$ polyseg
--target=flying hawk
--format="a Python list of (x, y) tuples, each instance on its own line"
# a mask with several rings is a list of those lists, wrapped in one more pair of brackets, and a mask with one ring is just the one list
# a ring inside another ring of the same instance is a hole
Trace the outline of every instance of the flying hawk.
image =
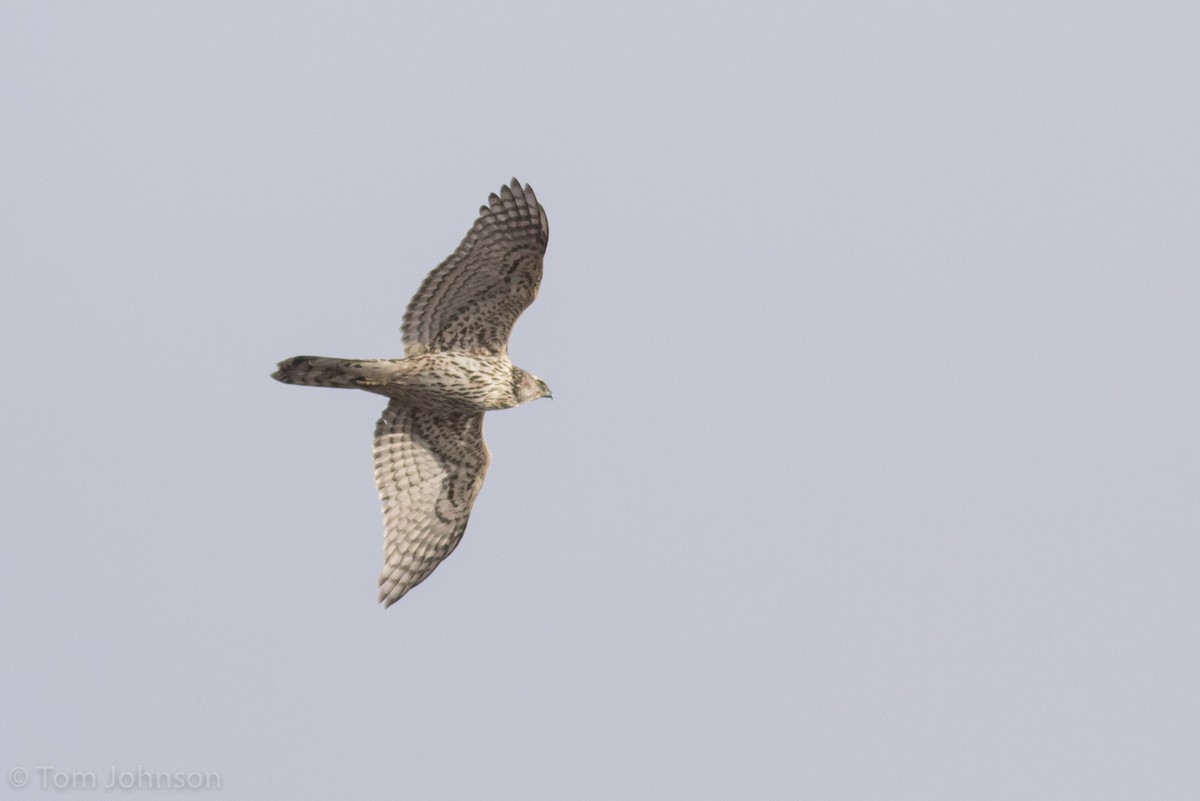
[(300, 355), (280, 362), (272, 377), (286, 384), (358, 389), (386, 396), (390, 401), (376, 427), (374, 445), (375, 477), (385, 516), (385, 558), (380, 580), (380, 601), (388, 607), (423, 580), (452, 552), (461, 539), (491, 459), (482, 434), (483, 414), (552, 395), (545, 381), (511, 364), (506, 347), (515, 321), (537, 296), (549, 234), (546, 214), (530, 187), (515, 180), (492, 196), (455, 252), (427, 276), (407, 307), (401, 328), (405, 358), (354, 360)]

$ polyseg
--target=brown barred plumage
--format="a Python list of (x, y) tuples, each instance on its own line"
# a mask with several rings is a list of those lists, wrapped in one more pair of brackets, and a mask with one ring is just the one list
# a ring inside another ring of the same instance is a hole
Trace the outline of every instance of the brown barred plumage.
[(513, 181), (490, 199), (456, 251), (428, 275), (405, 311), (402, 329), (406, 358), (354, 360), (300, 355), (280, 362), (273, 378), (287, 384), (359, 389), (389, 397), (389, 404), (376, 428), (374, 453), (376, 482), (383, 504), (385, 520), (385, 564), (380, 579), (380, 601), (389, 606), (426, 578), (459, 543), (491, 458), (482, 435), (482, 414), (551, 395), (542, 380), (510, 364), (506, 342), (518, 315), (536, 298), (548, 236), (547, 216), (529, 186)]

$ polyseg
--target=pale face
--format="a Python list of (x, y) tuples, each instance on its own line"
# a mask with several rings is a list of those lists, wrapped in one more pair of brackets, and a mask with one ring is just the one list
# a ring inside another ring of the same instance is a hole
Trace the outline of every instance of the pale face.
[(549, 387), (543, 380), (527, 372), (523, 372), (517, 385), (517, 397), (519, 404), (545, 397), (552, 397)]

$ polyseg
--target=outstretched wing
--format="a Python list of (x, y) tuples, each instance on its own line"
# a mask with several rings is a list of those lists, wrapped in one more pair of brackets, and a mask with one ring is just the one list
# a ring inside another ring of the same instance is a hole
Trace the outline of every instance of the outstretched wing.
[(426, 578), (456, 547), (467, 525), (470, 512), (484, 480), (490, 456), (482, 435), (483, 414), (455, 414), (408, 407), (393, 399), (376, 426), (374, 452), (375, 476), (385, 515), (385, 563), (380, 578), (380, 601), (389, 606)]
[(542, 275), (543, 261), (549, 234), (547, 216), (528, 184), (523, 189), (515, 177), (509, 185), (489, 197), (489, 205), (481, 208), (478, 219), (454, 253), (427, 276), (407, 307), (401, 328), (406, 356), (432, 351), (458, 350), (499, 354), (506, 353), (508, 339), (517, 317), (535, 300)]

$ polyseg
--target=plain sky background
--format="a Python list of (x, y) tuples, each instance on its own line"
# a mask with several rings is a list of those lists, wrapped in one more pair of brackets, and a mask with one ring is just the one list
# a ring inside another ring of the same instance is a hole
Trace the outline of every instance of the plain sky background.
[[(9, 771), (201, 770), (219, 772), (227, 799), (1196, 799), (1200, 793), (1200, 10), (1194, 2), (616, 2), (596, 3), (0, 2), (0, 437), (0, 797), (61, 797), (38, 783), (12, 792)], [(534, 185), (552, 224), (542, 295), (515, 327), (513, 361), (548, 380), (556, 398), (487, 417), (493, 464), (462, 546), (422, 585), (387, 612), (375, 603), (383, 527), (369, 458), (378, 397), (279, 385), (267, 376), (288, 355), (400, 356), (400, 314), (424, 275), (455, 248), (489, 194), (514, 175)]]

